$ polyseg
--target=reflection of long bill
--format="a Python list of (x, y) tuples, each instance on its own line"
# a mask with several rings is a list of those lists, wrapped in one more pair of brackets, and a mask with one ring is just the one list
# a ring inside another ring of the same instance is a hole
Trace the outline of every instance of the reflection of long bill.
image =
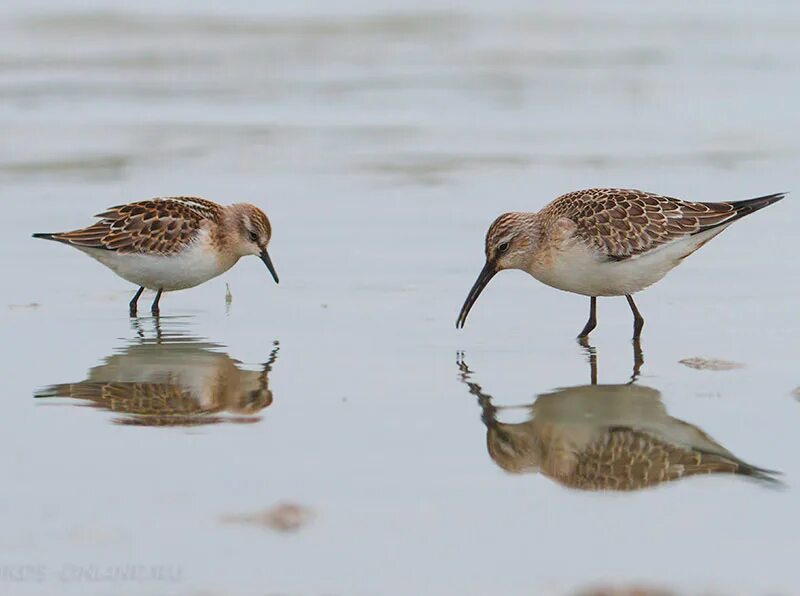
[(489, 282), (497, 272), (494, 262), (487, 260), (476, 281), (472, 287), (462, 307), (456, 323), (456, 328), (463, 328), (468, 314), (474, 304), (481, 293)]

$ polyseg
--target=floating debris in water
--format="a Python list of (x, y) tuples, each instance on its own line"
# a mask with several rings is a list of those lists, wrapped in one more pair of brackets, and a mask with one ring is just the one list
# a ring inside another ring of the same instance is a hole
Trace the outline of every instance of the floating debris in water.
[(226, 282), (225, 304), (230, 307), (233, 297), (229, 286)]
[(311, 521), (313, 514), (310, 509), (298, 504), (290, 503), (283, 503), (257, 513), (224, 516), (223, 521), (227, 523), (235, 523), (256, 524), (277, 531), (286, 533), (295, 532)]
[(698, 370), (725, 371), (743, 368), (744, 364), (736, 362), (717, 359), (713, 359), (698, 357), (694, 357), (681, 360), (678, 362), (690, 368)]
[(24, 309), (37, 309), (42, 305), (37, 302), (32, 302), (25, 304), (12, 304), (8, 305), (9, 310)]

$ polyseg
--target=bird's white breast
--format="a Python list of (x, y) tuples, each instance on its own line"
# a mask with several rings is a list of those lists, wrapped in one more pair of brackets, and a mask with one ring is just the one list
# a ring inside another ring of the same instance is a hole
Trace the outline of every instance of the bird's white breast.
[(723, 230), (725, 225), (706, 232), (685, 237), (642, 254), (619, 261), (607, 260), (582, 242), (571, 239), (556, 248), (540, 263), (534, 263), (528, 271), (534, 277), (543, 283), (562, 290), (589, 296), (618, 296), (635, 293), (660, 280), (687, 256)]
[(236, 260), (232, 258), (226, 259), (221, 258), (210, 242), (208, 230), (201, 230), (196, 239), (183, 250), (173, 255), (135, 254), (121, 254), (113, 251), (91, 248), (82, 250), (111, 269), (121, 277), (132, 283), (149, 289), (171, 291), (194, 287), (219, 275), (235, 264)]

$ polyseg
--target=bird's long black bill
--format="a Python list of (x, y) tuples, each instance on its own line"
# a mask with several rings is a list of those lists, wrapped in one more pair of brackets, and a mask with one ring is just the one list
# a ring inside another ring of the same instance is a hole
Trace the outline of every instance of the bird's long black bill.
[(270, 272), (276, 283), (279, 283), (279, 279), (276, 271), (268, 253), (266, 249), (263, 249), (260, 255), (261, 260), (263, 261)]
[(456, 328), (463, 328), (468, 314), (479, 296), (489, 282), (497, 272), (493, 263), (487, 261), (480, 273), (476, 281), (472, 287), (463, 305), (456, 323)]

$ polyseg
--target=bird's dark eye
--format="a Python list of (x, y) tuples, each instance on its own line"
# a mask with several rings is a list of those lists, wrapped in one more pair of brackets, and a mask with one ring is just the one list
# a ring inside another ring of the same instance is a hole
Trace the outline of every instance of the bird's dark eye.
[(509, 242), (504, 242), (500, 244), (499, 244), (497, 248), (498, 253), (504, 253), (508, 251), (509, 247)]
[(255, 232), (251, 231), (249, 234), (249, 237), (250, 241), (255, 242), (257, 242), (258, 238), (258, 234)]

